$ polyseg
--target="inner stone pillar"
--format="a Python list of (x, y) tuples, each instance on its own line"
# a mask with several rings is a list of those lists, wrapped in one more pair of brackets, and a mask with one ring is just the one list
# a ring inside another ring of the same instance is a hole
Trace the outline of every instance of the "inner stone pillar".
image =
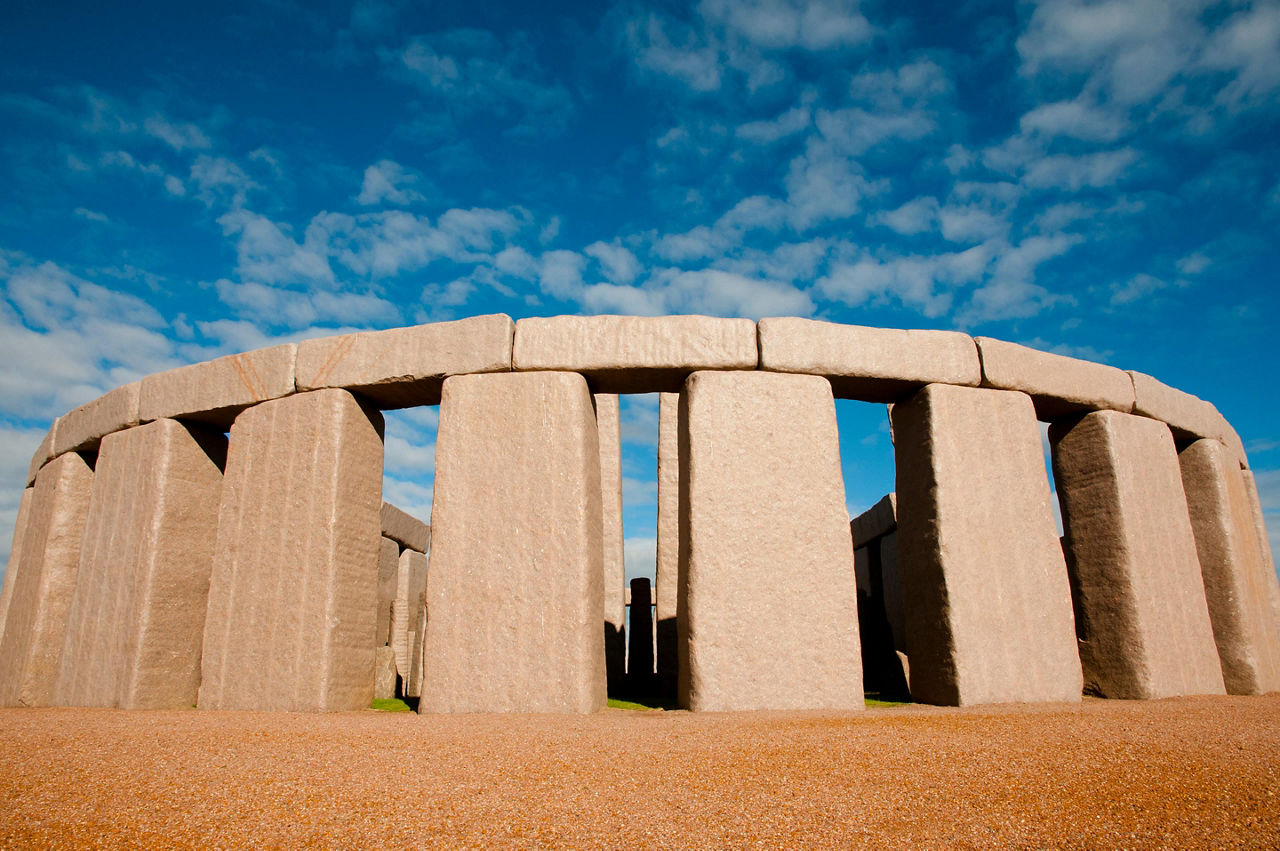
[(1239, 474), (1243, 482), (1250, 504), (1258, 542), (1261, 549), (1263, 563), (1267, 565), (1270, 575), (1275, 576), (1276, 572), (1270, 541), (1265, 524), (1264, 516), (1255, 479), (1251, 470), (1240, 470)]
[(822, 377), (779, 373), (703, 371), (688, 377), (680, 407), (680, 556), (681, 562), (680, 703), (695, 711), (774, 709), (862, 709), (864, 704), (851, 537), (840, 464), (836, 416), (830, 384)]
[(420, 693), (421, 644), (424, 638), (425, 597), (428, 584), (428, 556), (407, 548), (401, 555), (401, 563), (407, 567), (407, 595), (404, 606), (403, 628), (398, 635), (398, 640), (403, 644), (405, 661), (404, 667), (400, 668), (401, 686), (405, 697), (418, 697)]
[(1154, 419), (1101, 410), (1050, 428), (1053, 464), (1065, 531), (1064, 544), (1072, 575), (1081, 662), (1088, 689), (1108, 698), (1149, 699), (1188, 694), (1222, 694), (1224, 686), (1174, 441), (1167, 425)]
[(227, 440), (220, 432), (187, 426), (166, 418), (104, 436), (97, 459), (74, 596), (69, 612), (61, 668), (53, 696), (56, 705), (156, 709), (189, 708), (195, 704), (200, 683), (201, 650)]
[(392, 646), (392, 614), (396, 598), (398, 580), (399, 548), (398, 542), (383, 536), (380, 541), (378, 568), (378, 589), (377, 610), (374, 647)]
[(241, 413), (231, 428), (206, 622), (199, 701), (200, 708), (299, 711), (332, 711), (368, 708), (373, 692), (383, 451), (381, 414), (361, 406), (346, 390), (324, 389), (262, 403)]
[(932, 384), (892, 408), (897, 474), (898, 569), (903, 593), (912, 698), (942, 705), (1081, 700), (1081, 670), (1075, 644), (1068, 574), (1052, 515), (1039, 428), (1030, 397), (1018, 392)]
[(445, 379), (440, 412), (432, 522), (433, 529), (421, 712), (591, 712), (604, 707), (606, 698), (604, 646), (600, 635), (604, 599), (600, 453), (591, 395), (584, 378), (577, 373), (527, 372), (455, 376)]
[(1237, 461), (1219, 441), (1201, 438), (1179, 452), (1179, 462), (1211, 620), (1226, 689), (1230, 694), (1259, 694), (1280, 689), (1280, 593), (1274, 573), (1263, 560), (1250, 501)]
[(599, 436), (603, 523), (604, 591), (604, 628), (607, 684), (610, 695), (620, 693), (626, 676), (626, 659), (625, 544), (623, 522), (622, 481), (619, 397), (611, 394), (596, 394), (594, 398)]
[(94, 474), (90, 464), (77, 452), (68, 452), (56, 458), (40, 469), (35, 481), (18, 563), (7, 569), (16, 569), (3, 638), (0, 642), (0, 705), (50, 706), (63, 648), (66, 620), (74, 592), (85, 523)]
[(421, 593), (426, 590), (427, 556), (412, 549), (404, 549), (398, 557), (396, 594), (392, 610), (391, 645), (395, 651), (398, 672), (402, 682), (402, 688), (408, 688), (412, 663), (412, 634), (417, 628), (417, 611), (421, 604)]
[(676, 706), (678, 693), (678, 647), (679, 531), (679, 477), (680, 473), (679, 436), (679, 393), (661, 393), (659, 406), (657, 495), (657, 556), (655, 586), (655, 651), (658, 682), (658, 701), (665, 706)]
[(13, 537), (2, 588), (0, 588), (0, 644), (2, 644), (8, 610), (15, 583), (29, 519), (30, 506), (34, 489), (28, 486), (22, 493), (16, 518)]

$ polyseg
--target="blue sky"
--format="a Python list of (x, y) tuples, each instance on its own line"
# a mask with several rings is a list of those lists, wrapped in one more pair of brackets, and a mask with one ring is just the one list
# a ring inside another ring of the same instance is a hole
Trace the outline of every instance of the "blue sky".
[[(150, 372), (289, 339), (500, 312), (520, 317), (572, 313), (704, 313), (729, 316), (801, 315), (857, 324), (966, 330), (1146, 372), (1216, 403), (1247, 442), (1276, 542), (1280, 524), (1280, 404), (1274, 391), (1280, 260), (1280, 3), (1159, 0), (910, 3), (766, 0), (691, 3), (326, 3), (262, 0), (207, 9), (177, 3), (7, 3), (0, 41), (0, 495), (0, 545), (6, 552), (28, 459), (54, 415)], [(625, 400), (627, 534), (636, 572), (652, 557), (656, 398)], [(842, 450), (851, 511), (867, 507), (893, 484), (883, 407), (840, 403)], [(430, 503), (435, 415), (431, 409), (389, 415), (387, 497), (422, 515)]]

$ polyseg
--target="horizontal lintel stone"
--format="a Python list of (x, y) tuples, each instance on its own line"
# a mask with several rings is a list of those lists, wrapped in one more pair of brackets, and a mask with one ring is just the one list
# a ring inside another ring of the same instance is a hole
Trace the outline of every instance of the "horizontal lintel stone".
[(897, 510), (896, 493), (891, 492), (882, 498), (873, 506), (852, 520), (850, 525), (854, 548), (864, 546), (875, 539), (895, 530), (897, 526)]
[(298, 345), (292, 343), (223, 357), (147, 376), (140, 382), (139, 419), (144, 422), (165, 418), (194, 420), (228, 426), (241, 411), (261, 402), (290, 395), (295, 392), (294, 367)]
[(982, 363), (983, 386), (1000, 389), (1021, 391), (1032, 397), (1038, 417), (1047, 418), (1083, 411), (1106, 409), (1127, 413), (1132, 411), (1134, 403), (1133, 381), (1123, 370), (1106, 365), (1050, 353), (1008, 342), (985, 337), (976, 337), (976, 342)]
[(765, 318), (758, 322), (761, 370), (824, 375), (831, 382), (834, 396), (872, 402), (891, 402), (920, 387), (932, 383), (979, 386), (983, 375), (976, 346), (970, 336), (954, 331), (890, 329), (838, 324), (792, 317)]
[(140, 382), (134, 382), (116, 388), (92, 401), (69, 412), (59, 419), (59, 424), (53, 443), (53, 455), (59, 455), (69, 451), (96, 448), (104, 436), (137, 425), (139, 421)]
[(1169, 386), (1146, 374), (1130, 370), (1129, 374), (1133, 382), (1135, 394), (1134, 414), (1165, 422), (1179, 441), (1208, 437), (1221, 438), (1220, 415), (1213, 405), (1193, 395)]
[(689, 373), (698, 370), (754, 370), (758, 362), (756, 327), (752, 320), (691, 316), (640, 317), (624, 316), (560, 316), (520, 319), (516, 324), (513, 366), (516, 371), (546, 370), (580, 372), (587, 377), (594, 393), (678, 392)]
[(381, 508), (381, 521), (382, 535), (396, 542), (406, 548), (425, 554), (428, 550), (430, 541), (430, 526), (399, 508), (384, 501)]
[(515, 323), (507, 315), (493, 314), (446, 322), (312, 339), (298, 344), (297, 381), (299, 391), (339, 387), (359, 393), (388, 409), (439, 404), (443, 380), (450, 375), (510, 371)]

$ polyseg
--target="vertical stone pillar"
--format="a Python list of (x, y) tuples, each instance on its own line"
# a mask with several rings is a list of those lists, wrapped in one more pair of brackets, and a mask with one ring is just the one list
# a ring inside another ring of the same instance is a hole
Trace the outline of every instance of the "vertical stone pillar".
[(1054, 469), (1065, 532), (1065, 548), (1072, 575), (1080, 653), (1087, 688), (1108, 698), (1150, 699), (1177, 695), (1224, 693), (1224, 686), (1174, 441), (1168, 427), (1158, 420), (1101, 410), (1050, 428)]
[(696, 711), (767, 709), (864, 708), (855, 587), (851, 573), (853, 552), (840, 463), (835, 409), (830, 385), (823, 377), (783, 373), (702, 371), (690, 375), (681, 398), (680, 549), (681, 569), (680, 704)]
[(600, 454), (592, 399), (584, 378), (576, 373), (529, 372), (456, 376), (445, 379), (440, 412), (432, 522), (433, 532), (421, 710), (432, 712), (520, 711), (525, 712), (590, 712), (605, 706), (605, 658), (599, 629), (604, 605)]
[(607, 681), (609, 694), (617, 694), (623, 685), (626, 671), (625, 543), (623, 520), (621, 448), (619, 399), (616, 394), (596, 394), (594, 398), (599, 436), (604, 548), (604, 632)]
[(899, 563), (898, 534), (896, 530), (881, 537), (877, 543), (879, 551), (882, 574), (882, 589), (885, 612), (892, 631), (895, 650), (906, 653), (906, 617)]
[(187, 426), (167, 418), (106, 435), (101, 442), (90, 499), (74, 596), (68, 614), (62, 661), (53, 699), (57, 705), (114, 707), (130, 709), (174, 709), (194, 707), (200, 683), (201, 650), (227, 440), (220, 432)]
[(399, 570), (399, 558), (400, 552), (398, 543), (386, 537), (381, 537), (378, 565), (378, 590), (375, 647), (388, 646), (392, 645), (392, 613), (396, 599)]
[(1068, 576), (1051, 511), (1039, 428), (1030, 397), (1018, 392), (932, 384), (892, 408), (897, 475), (898, 568), (903, 590), (912, 698), (941, 705), (1081, 700), (1081, 667), (1076, 651)]
[(397, 571), (396, 593), (391, 616), (391, 646), (395, 649), (398, 671), (404, 688), (408, 685), (410, 678), (409, 674), (412, 661), (412, 648), (411, 633), (417, 629), (417, 611), (420, 605), (419, 596), (426, 586), (427, 558), (424, 554), (411, 549), (405, 549), (400, 553)]
[(205, 631), (200, 708), (302, 711), (331, 711), (367, 708), (372, 700), (378, 575), (376, 570), (381, 538), (382, 420), (380, 413), (363, 408), (348, 391), (329, 388), (262, 403), (240, 413), (231, 429)]
[(420, 672), (422, 659), (421, 646), (425, 636), (425, 603), (428, 584), (428, 558), (423, 554), (407, 549), (401, 558), (408, 555), (408, 586), (405, 649), (406, 665), (401, 674), (404, 694), (408, 697), (419, 697), (421, 685)]
[(1221, 443), (1213, 439), (1200, 439), (1180, 451), (1179, 461), (1209, 612), (1226, 690), (1232, 694), (1259, 694), (1280, 689), (1280, 595), (1275, 576), (1263, 560), (1250, 501), (1237, 461)]
[(655, 594), (655, 657), (658, 679), (658, 700), (665, 706), (676, 706), (678, 687), (678, 642), (679, 534), (679, 478), (680, 472), (679, 407), (680, 393), (661, 393), (659, 404), (658, 457), (657, 483), (658, 489)]
[(0, 705), (49, 706), (61, 659), (67, 616), (76, 583), (82, 539), (94, 473), (88, 462), (77, 452), (67, 452), (42, 467), (36, 477), (18, 563), (7, 568), (14, 572), (13, 585), (0, 652)]
[(16, 518), (13, 538), (5, 573), (3, 585), (0, 589), (0, 644), (2, 644), (6, 620), (17, 574), (30, 514), (30, 506), (34, 489), (28, 486), (22, 493)]
[(1251, 470), (1239, 470), (1250, 503), (1258, 542), (1262, 552), (1262, 560), (1267, 566), (1272, 576), (1276, 576), (1275, 563), (1267, 530), (1255, 479)]

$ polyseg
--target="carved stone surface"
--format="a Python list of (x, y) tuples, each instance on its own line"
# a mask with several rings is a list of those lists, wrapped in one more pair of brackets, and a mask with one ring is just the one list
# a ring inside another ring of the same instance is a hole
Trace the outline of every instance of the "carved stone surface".
[(813, 320), (787, 317), (762, 319), (759, 323), (760, 367), (764, 370), (822, 375), (830, 380), (835, 396), (873, 402), (889, 402), (908, 394), (920, 386), (933, 382), (974, 386), (981, 382), (982, 372), (976, 347), (969, 335), (949, 331), (889, 329), (837, 324)]
[(402, 546), (423, 553), (428, 552), (430, 543), (430, 526), (417, 518), (389, 503), (383, 501), (380, 514), (382, 535), (397, 542)]
[(485, 315), (454, 321), (313, 339), (298, 344), (297, 381), (299, 390), (341, 387), (353, 390), (388, 409), (439, 403), (441, 383), (448, 375), (511, 370), (514, 322), (506, 315)]
[(260, 402), (290, 395), (295, 391), (294, 369), (297, 345), (286, 344), (190, 365), (147, 376), (142, 380), (139, 393), (139, 417), (143, 422), (165, 418), (175, 418), (197, 420), (224, 426), (229, 425), (239, 412)]
[(892, 408), (896, 440), (899, 567), (905, 604), (907, 654), (910, 658), (912, 697), (920, 701), (945, 705), (1080, 700), (1081, 671), (1076, 652), (1068, 577), (1051, 510), (1039, 429), (1030, 398), (1022, 393), (934, 384)]
[(1087, 688), (1106, 697), (1147, 699), (1189, 694), (1221, 694), (1224, 686), (1174, 442), (1166, 424), (1142, 417), (1104, 411), (1051, 427), (1053, 466), (1065, 531), (1064, 543), (1072, 574), (1079, 647)]
[(620, 409), (618, 396), (610, 394), (596, 394), (594, 398), (599, 438), (603, 522), (604, 600), (603, 625), (606, 654), (607, 685), (611, 694), (621, 688), (626, 672), (626, 639), (625, 630), (627, 614), (625, 598), (625, 543), (623, 521)]
[(53, 455), (59, 455), (69, 451), (96, 448), (103, 436), (137, 425), (139, 421), (139, 404), (140, 382), (134, 382), (114, 389), (98, 398), (69, 412), (60, 418), (53, 444)]
[(55, 419), (33, 455), (29, 465), (26, 486), (31, 487), (35, 481), (38, 471), (54, 457), (53, 447), (56, 436), (56, 432), (59, 420)]
[(658, 676), (659, 699), (666, 705), (673, 705), (677, 702), (678, 661), (679, 533), (679, 487), (680, 465), (679, 436), (679, 393), (662, 393), (659, 400), (657, 487), (656, 572), (655, 579), (655, 660)]
[(1132, 378), (1122, 370), (1102, 364), (1049, 353), (1008, 342), (985, 337), (976, 337), (976, 342), (982, 362), (983, 386), (1023, 392), (1031, 396), (1039, 417), (1047, 418), (1082, 410), (1110, 409), (1128, 413), (1132, 410), (1135, 396)]
[(755, 369), (758, 360), (755, 322), (745, 319), (727, 319), (698, 316), (637, 317), (633, 316), (563, 316), (521, 319), (517, 322), (513, 363), (516, 370), (565, 370), (585, 374), (596, 393), (677, 392), (687, 375), (694, 370), (724, 369), (728, 370)]
[(387, 537), (381, 537), (378, 567), (378, 592), (376, 630), (374, 643), (376, 647), (392, 645), (392, 614), (396, 597), (399, 569), (398, 570), (400, 549), (397, 542)]
[(1280, 590), (1273, 572), (1263, 560), (1249, 497), (1240, 471), (1229, 450), (1214, 439), (1200, 439), (1179, 452), (1179, 462), (1211, 620), (1226, 689), (1230, 694), (1257, 694), (1280, 689)]
[(76, 583), (82, 538), (93, 479), (93, 470), (79, 453), (66, 453), (42, 467), (36, 479), (0, 647), (0, 706), (49, 706), (62, 654), (66, 620)]
[(218, 515), (226, 441), (224, 435), (166, 419), (104, 436), (95, 471), (73, 599), (68, 614), (61, 666), (52, 701), (58, 705), (177, 710), (195, 705), (200, 681), (201, 648)]
[(397, 677), (394, 651), (388, 646), (375, 647), (374, 658), (374, 678), (373, 699), (378, 700), (393, 699), (396, 695), (396, 689)]
[(1134, 384), (1135, 398), (1133, 413), (1142, 416), (1159, 420), (1167, 424), (1174, 436), (1180, 440), (1187, 440), (1205, 437), (1217, 437), (1220, 431), (1219, 415), (1215, 407), (1193, 395), (1169, 386), (1148, 375), (1133, 371), (1128, 371)]
[(1272, 574), (1276, 573), (1274, 560), (1260, 499), (1254, 474), (1249, 470), (1241, 470), (1241, 477), (1251, 506), (1257, 539), (1262, 551), (1262, 559)]
[(207, 616), (199, 704), (201, 708), (312, 711), (366, 709), (372, 697), (380, 530), (382, 464), (381, 415), (361, 407), (349, 392), (333, 389), (301, 394), (255, 406), (239, 416), (231, 430)]
[(0, 588), (0, 643), (2, 643), (9, 607), (17, 574), (30, 517), (30, 507), (34, 490), (31, 486), (23, 490), (15, 522), (14, 535), (11, 546), (2, 588)]
[(759, 372), (697, 372), (689, 378), (682, 399), (680, 422), (681, 458), (681, 599), (685, 615), (680, 627), (680, 703), (696, 711), (759, 709), (860, 709), (864, 706), (851, 540), (840, 464), (835, 408), (829, 384), (822, 377)]
[(406, 549), (400, 553), (397, 574), (396, 594), (391, 615), (391, 645), (395, 652), (397, 668), (403, 681), (408, 683), (413, 654), (411, 634), (418, 629), (418, 613), (421, 606), (421, 594), (426, 590), (428, 562), (427, 557), (417, 551)]
[(604, 648), (600, 632), (603, 607), (603, 553), (599, 447), (590, 391), (579, 374), (541, 372), (450, 377), (445, 381), (438, 429), (427, 630), (421, 710), (432, 712), (514, 711), (587, 713), (604, 707), (606, 691)]

